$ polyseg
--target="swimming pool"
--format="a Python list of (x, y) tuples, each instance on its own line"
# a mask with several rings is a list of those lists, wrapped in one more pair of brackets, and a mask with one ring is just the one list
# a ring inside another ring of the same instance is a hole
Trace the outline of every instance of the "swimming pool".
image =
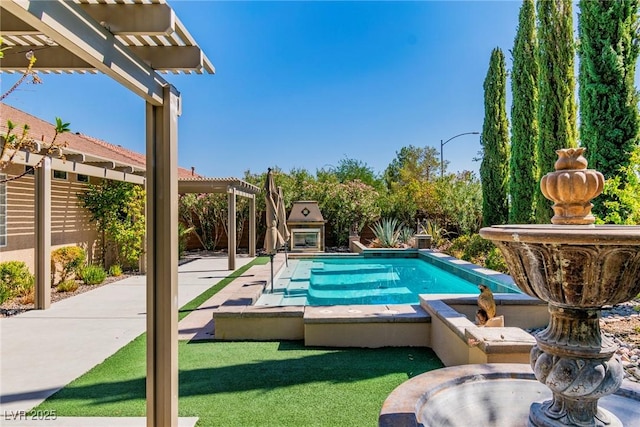
[(498, 282), (485, 277), (466, 274), (464, 278), (452, 273), (457, 269), (455, 265), (446, 271), (429, 262), (423, 257), (393, 257), (389, 258), (379, 257), (349, 256), (345, 257), (325, 257), (290, 259), (289, 264), (274, 281), (273, 292), (264, 293), (255, 305), (308, 305), (313, 306), (336, 305), (419, 304), (419, 294), (478, 294), (478, 284), (482, 283), (490, 287), (494, 293), (520, 293), (516, 286)]

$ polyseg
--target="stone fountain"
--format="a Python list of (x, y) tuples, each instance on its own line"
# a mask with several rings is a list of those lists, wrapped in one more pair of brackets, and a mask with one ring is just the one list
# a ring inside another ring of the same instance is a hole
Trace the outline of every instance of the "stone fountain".
[(494, 242), (502, 251), (514, 281), (523, 292), (549, 303), (550, 322), (547, 328), (535, 336), (536, 344), (531, 350), (530, 366), (513, 364), (468, 365), (433, 371), (414, 378), (399, 386), (385, 402), (379, 421), (381, 426), (404, 425), (429, 426), (526, 426), (547, 427), (570, 426), (640, 426), (640, 390), (623, 388), (623, 369), (615, 354), (617, 347), (613, 341), (601, 333), (599, 322), (601, 307), (628, 301), (640, 293), (640, 226), (594, 225), (591, 200), (603, 191), (604, 178), (599, 172), (587, 169), (587, 161), (582, 155), (584, 148), (557, 150), (559, 158), (555, 165), (556, 171), (544, 176), (540, 184), (543, 195), (554, 202), (552, 225), (507, 225), (482, 228), (481, 236)]

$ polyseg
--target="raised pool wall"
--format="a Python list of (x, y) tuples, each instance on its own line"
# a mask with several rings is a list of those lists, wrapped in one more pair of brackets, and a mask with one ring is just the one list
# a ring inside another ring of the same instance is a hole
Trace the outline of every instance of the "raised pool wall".
[[(528, 363), (530, 349), (535, 343), (534, 338), (522, 329), (543, 327), (548, 323), (549, 315), (546, 303), (522, 294), (495, 294), (498, 315), (504, 316), (505, 327), (479, 327), (473, 323), (477, 306), (477, 295), (420, 295), (420, 304), (410, 305), (281, 306), (254, 306), (270, 282), (270, 265), (261, 266), (254, 266), (220, 292), (220, 302), (213, 315), (215, 326), (215, 340), (304, 340), (306, 346), (343, 347), (364, 347), (407, 346), (432, 348), (446, 366), (474, 363)], [(430, 250), (416, 250), (362, 249), (364, 257), (412, 256), (420, 257), (449, 271), (455, 268), (458, 275), (473, 275), (477, 278), (513, 284), (509, 276)], [(282, 253), (274, 258), (274, 271), (278, 272), (284, 267), (285, 259)], [(310, 256), (289, 254), (290, 258)]]

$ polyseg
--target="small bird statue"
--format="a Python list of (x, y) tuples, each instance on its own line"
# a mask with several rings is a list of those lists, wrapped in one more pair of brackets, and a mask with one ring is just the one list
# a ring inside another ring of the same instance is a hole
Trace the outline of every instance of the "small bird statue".
[(496, 306), (493, 295), (491, 291), (487, 286), (483, 285), (478, 285), (481, 292), (478, 298), (478, 304), (479, 308), (476, 314), (476, 320), (479, 325), (484, 325), (491, 318), (495, 317), (496, 313)]

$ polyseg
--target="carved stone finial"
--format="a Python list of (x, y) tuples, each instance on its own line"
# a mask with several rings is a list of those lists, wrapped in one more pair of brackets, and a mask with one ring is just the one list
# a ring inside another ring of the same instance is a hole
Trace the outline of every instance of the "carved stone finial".
[(559, 157), (555, 164), (556, 171), (549, 173), (542, 178), (540, 185), (541, 191), (546, 198), (554, 202), (553, 209), (555, 214), (551, 220), (552, 224), (593, 224), (596, 218), (590, 213), (593, 205), (589, 202), (603, 191), (604, 177), (600, 172), (587, 168), (587, 161), (582, 155), (586, 148), (570, 148), (555, 151)]

